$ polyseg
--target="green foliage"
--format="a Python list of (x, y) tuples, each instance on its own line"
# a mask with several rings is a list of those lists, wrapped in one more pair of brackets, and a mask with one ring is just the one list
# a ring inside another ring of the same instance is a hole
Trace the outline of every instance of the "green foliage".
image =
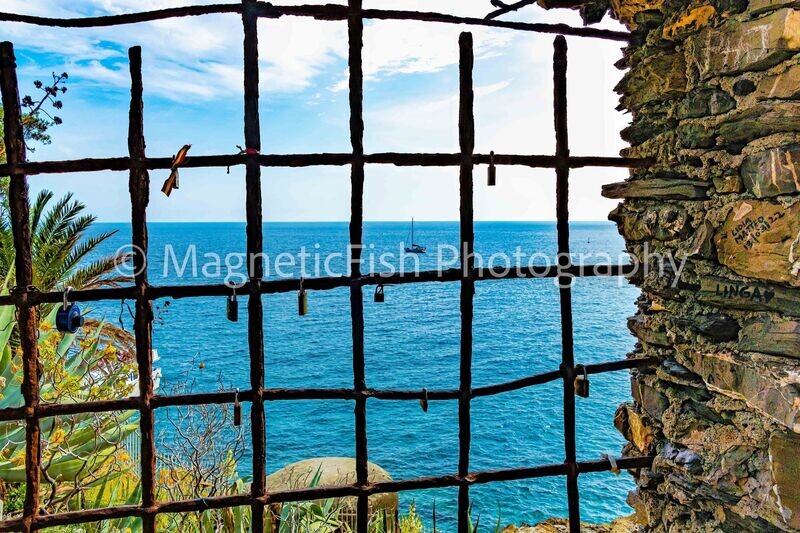
[[(134, 411), (105, 413), (92, 413), (43, 418), (40, 422), (43, 443), (42, 456), (42, 478), (49, 487), (43, 487), (42, 504), (49, 511), (64, 510), (87, 504), (86, 499), (96, 487), (115, 479), (115, 497), (125, 484), (122, 478), (130, 475), (129, 459), (123, 445), (125, 438), (138, 428)], [(75, 403), (124, 397), (131, 393), (134, 386), (129, 377), (135, 366), (125, 358), (120, 358), (116, 346), (102, 335), (103, 323), (80, 334), (61, 334), (53, 330), (54, 311), (40, 323), (38, 344), (42, 377), (40, 393), (43, 401), (50, 403)], [(20, 350), (12, 348), (9, 341), (14, 319), (14, 307), (2, 307), (0, 314), (0, 408), (16, 407), (23, 404), (20, 387), (23, 376)], [(4, 484), (25, 482), (25, 426), (23, 421), (0, 422), (0, 441), (4, 443), (0, 456), (0, 479)]]

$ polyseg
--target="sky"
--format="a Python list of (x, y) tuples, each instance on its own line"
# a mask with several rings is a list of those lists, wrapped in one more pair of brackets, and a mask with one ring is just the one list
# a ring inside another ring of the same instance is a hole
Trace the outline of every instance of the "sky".
[[(182, 144), (193, 144), (189, 155), (234, 153), (243, 142), (242, 37), (240, 16), (229, 14), (175, 19), (111, 28), (61, 29), (0, 22), (0, 38), (15, 43), (22, 93), (36, 94), (32, 82), (66, 70), (70, 76), (60, 115), (65, 123), (52, 129), (53, 144), (36, 148), (29, 160), (53, 160), (127, 155), (127, 117), (129, 101), (128, 46), (142, 45), (147, 154), (151, 157), (172, 156)], [(369, 21), (365, 23), (364, 70), (365, 151), (458, 152), (458, 35), (465, 26), (403, 21)], [(349, 152), (346, 23), (287, 17), (259, 22), (262, 153)], [(471, 28), (475, 44), (476, 153), (552, 154), (555, 149), (552, 106), (552, 36), (504, 29)], [(571, 154), (616, 156), (625, 145), (617, 134), (630, 120), (615, 110), (619, 99), (612, 89), (623, 73), (612, 65), (621, 57), (621, 43), (569, 36), (568, 84)], [(397, 168), (386, 165), (366, 166), (364, 220), (458, 220), (458, 168)], [(312, 167), (300, 169), (262, 168), (264, 221), (343, 221), (349, 219), (349, 167)], [(181, 170), (181, 188), (167, 198), (159, 190), (169, 171), (153, 171), (148, 221), (244, 221), (244, 167)], [(486, 166), (475, 166), (475, 220), (555, 220), (555, 178), (553, 170), (498, 166), (496, 187), (486, 187)], [(129, 221), (130, 205), (126, 171), (31, 176), (32, 193), (46, 187), (60, 194), (72, 191), (101, 222)], [(212, 1), (200, 0), (2, 0), (0, 11), (66, 17), (115, 14)], [(625, 179), (627, 169), (574, 169), (571, 174), (571, 215), (574, 220), (604, 220), (617, 203), (600, 197), (601, 184)], [(493, 9), (488, 0), (363, 0), (366, 8), (416, 9), (482, 17)], [(577, 12), (528, 7), (504, 19), (582, 24)], [(614, 20), (606, 20), (597, 27), (624, 30)]]

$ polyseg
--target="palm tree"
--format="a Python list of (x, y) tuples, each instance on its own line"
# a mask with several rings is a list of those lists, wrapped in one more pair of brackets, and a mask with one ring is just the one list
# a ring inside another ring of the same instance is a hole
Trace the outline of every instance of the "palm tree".
[[(51, 205), (54, 195), (52, 191), (42, 190), (31, 207), (30, 219), (31, 233), (31, 243), (34, 285), (40, 291), (64, 290), (68, 285), (78, 289), (86, 289), (104, 287), (115, 287), (131, 281), (131, 277), (121, 273), (117, 268), (131, 258), (129, 254), (105, 255), (88, 262), (88, 258), (97, 253), (98, 247), (114, 235), (116, 231), (87, 235), (88, 231), (96, 220), (96, 216), (84, 214), (85, 205), (73, 199), (72, 193), (68, 193)], [(8, 286), (13, 286), (14, 274), (14, 250), (9, 209), (5, 198), (0, 208), (0, 277), (10, 282)]]
[[(52, 191), (42, 190), (31, 207), (30, 217), (33, 278), (35, 288), (43, 292), (64, 290), (68, 287), (83, 289), (118, 286), (131, 281), (131, 277), (120, 272), (118, 267), (132, 258), (129, 253), (117, 253), (110, 255), (100, 255), (98, 248), (117, 232), (115, 231), (87, 234), (97, 217), (84, 214), (85, 205), (73, 199), (72, 193), (68, 193), (51, 205), (54, 195)], [(0, 279), (4, 287), (15, 287), (14, 261), (15, 254), (7, 195), (0, 196)], [(132, 357), (134, 352), (134, 340), (129, 332), (112, 324), (104, 323), (102, 330), (107, 339), (115, 340), (126, 357)], [(40, 321), (47, 317), (54, 307), (53, 303), (39, 306), (38, 314)], [(100, 324), (97, 320), (86, 318), (86, 326), (92, 330)], [(10, 342), (15, 348), (18, 344), (18, 336), (15, 325)]]

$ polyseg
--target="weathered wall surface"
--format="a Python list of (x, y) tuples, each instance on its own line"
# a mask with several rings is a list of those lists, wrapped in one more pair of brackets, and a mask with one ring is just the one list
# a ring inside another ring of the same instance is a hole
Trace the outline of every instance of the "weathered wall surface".
[[(619, 66), (630, 69), (618, 87), (622, 108), (631, 112), (632, 124), (621, 133), (631, 146), (624, 155), (655, 158), (652, 168), (634, 171), (627, 181), (604, 187), (604, 195), (625, 200), (611, 215), (625, 237), (630, 253), (642, 262), (649, 256), (650, 271), (634, 279), (643, 290), (638, 313), (628, 324), (640, 341), (633, 356), (656, 356), (663, 362), (658, 367), (636, 372), (632, 380), (633, 402), (620, 407), (615, 423), (629, 441), (627, 452), (657, 454), (653, 470), (638, 474), (638, 490), (629, 497), (640, 521), (653, 531), (747, 531), (800, 530), (800, 53), (800, 2), (773, 0), (668, 1), (610, 0), (616, 15), (634, 29), (634, 38)], [(667, 262), (662, 276), (655, 253), (686, 260), (680, 274)]]

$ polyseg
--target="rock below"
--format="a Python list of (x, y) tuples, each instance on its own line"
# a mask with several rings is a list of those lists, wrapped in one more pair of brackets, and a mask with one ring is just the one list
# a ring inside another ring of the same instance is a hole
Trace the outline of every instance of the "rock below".
[[(503, 529), (501, 533), (566, 533), (569, 531), (568, 526), (568, 521), (563, 518), (551, 518), (533, 526), (528, 526), (524, 525), (519, 527), (511, 525)], [(581, 531), (588, 533), (632, 533), (639, 530), (636, 522), (633, 516), (619, 518), (608, 524), (597, 524), (581, 523)]]
[[(319, 471), (319, 478), (316, 486), (322, 487), (353, 484), (356, 480), (356, 463), (354, 458), (338, 457), (323, 457), (304, 460), (290, 464), (266, 477), (266, 489), (271, 492), (310, 487), (315, 477)], [(396, 493), (374, 495), (369, 497), (370, 513), (385, 511), (393, 518), (398, 507), (398, 497)], [(391, 481), (391, 476), (381, 467), (373, 463), (368, 463), (368, 482), (374, 482)], [(344, 506), (355, 511), (356, 497), (340, 498)]]

